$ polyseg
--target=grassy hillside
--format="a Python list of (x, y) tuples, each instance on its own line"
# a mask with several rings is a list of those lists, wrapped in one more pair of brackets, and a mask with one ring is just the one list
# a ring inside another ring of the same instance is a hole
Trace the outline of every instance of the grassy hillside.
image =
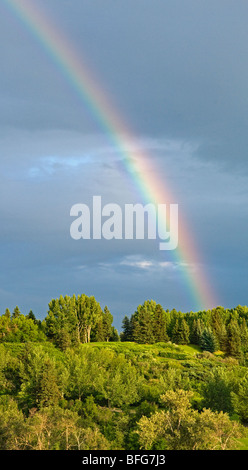
[[(98, 449), (137, 449), (141, 448), (164, 449), (177, 445), (181, 448), (188, 447), (181, 438), (175, 441), (175, 436), (155, 437), (151, 444), (146, 434), (151, 420), (170, 412), (169, 402), (173, 401), (173, 416), (180, 412), (180, 401), (186, 403), (185, 408), (191, 420), (194, 416), (196, 426), (200, 418), (209, 418), (204, 409), (211, 411), (211, 422), (217, 419), (228, 419), (223, 425), (230, 433), (232, 426), (244, 424), (246, 397), (240, 395), (239, 385), (246, 382), (247, 368), (239, 364), (238, 360), (223, 355), (220, 351), (215, 353), (203, 352), (196, 345), (175, 345), (170, 342), (153, 344), (137, 344), (133, 342), (101, 342), (82, 344), (78, 347), (62, 351), (48, 341), (40, 343), (4, 343), (0, 345), (0, 449), (20, 448), (45, 449), (83, 448), (91, 450)], [(233, 442), (231, 448), (248, 449), (248, 437), (245, 426), (241, 425), (241, 432)], [(201, 443), (196, 442), (195, 446), (209, 446), (202, 437)], [(79, 448), (77, 435), (84, 435)], [(70, 429), (69, 440), (64, 440)], [(45, 422), (46, 426), (40, 430), (40, 425)], [(212, 430), (212, 439), (213, 443), (215, 438)], [(218, 442), (210, 445), (223, 445)], [(42, 432), (42, 441), (38, 437)], [(239, 403), (244, 404), (241, 410)]]

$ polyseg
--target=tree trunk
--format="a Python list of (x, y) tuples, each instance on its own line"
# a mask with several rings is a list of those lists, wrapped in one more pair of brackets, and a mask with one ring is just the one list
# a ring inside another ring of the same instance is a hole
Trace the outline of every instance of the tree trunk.
[(90, 338), (91, 330), (91, 326), (88, 326), (87, 329), (87, 342), (90, 343)]

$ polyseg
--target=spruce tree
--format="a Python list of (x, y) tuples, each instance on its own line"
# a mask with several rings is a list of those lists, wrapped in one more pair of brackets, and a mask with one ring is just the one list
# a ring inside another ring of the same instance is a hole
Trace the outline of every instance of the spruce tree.
[(18, 318), (21, 314), (20, 310), (18, 306), (16, 306), (12, 314), (12, 319)]
[(224, 350), (225, 349), (226, 341), (226, 330), (225, 326), (224, 317), (225, 312), (223, 307), (217, 307), (211, 311), (211, 319), (210, 321), (212, 330), (218, 342), (220, 349)]
[(11, 318), (11, 313), (9, 309), (7, 307), (4, 314), (4, 318), (5, 317), (9, 319)]
[(31, 319), (35, 322), (36, 322), (36, 318), (32, 310), (30, 310), (27, 316), (27, 318)]
[(241, 338), (241, 342), (242, 350), (245, 354), (246, 353), (248, 352), (248, 329), (247, 324), (245, 318), (243, 318), (242, 323), (240, 328)]
[(137, 320), (135, 321), (133, 335), (134, 341), (145, 344), (145, 343), (149, 344), (154, 343), (155, 340), (154, 340), (152, 324), (152, 319), (151, 314), (146, 310), (144, 310), (140, 312), (140, 313)]
[(221, 351), (226, 351), (227, 343), (227, 332), (225, 324), (223, 323), (220, 328), (218, 332), (218, 339), (219, 347)]
[(103, 332), (104, 340), (108, 342), (110, 340), (112, 332), (112, 327), (113, 317), (109, 310), (107, 306), (105, 306), (102, 317)]
[(174, 325), (172, 329), (172, 335), (171, 333), (172, 341), (176, 344), (178, 344), (179, 340), (179, 321), (177, 317), (174, 324)]
[(122, 322), (122, 328), (123, 332), (121, 336), (121, 341), (132, 341), (133, 339), (133, 329), (131, 321), (127, 316), (126, 314)]
[(37, 401), (41, 407), (48, 406), (52, 405), (52, 406), (56, 405), (61, 397), (61, 393), (58, 386), (58, 379), (55, 367), (52, 361), (49, 359), (43, 363), (39, 379), (37, 393)]
[(120, 337), (118, 332), (116, 328), (113, 325), (111, 328), (111, 331), (112, 329), (111, 334), (110, 341), (113, 342), (118, 342), (120, 341)]
[(198, 345), (200, 344), (200, 340), (204, 327), (200, 318), (196, 318), (198, 319), (194, 319), (193, 322), (190, 338), (191, 343), (194, 344)]
[(169, 338), (167, 333), (166, 324), (165, 313), (162, 308), (160, 304), (157, 304), (153, 317), (153, 334), (155, 342), (165, 342), (169, 341)]
[(236, 319), (232, 319), (228, 325), (227, 328), (227, 344), (226, 353), (229, 355), (238, 359), (240, 359), (242, 351), (241, 350), (241, 336), (240, 329), (238, 323)]
[(216, 338), (211, 328), (210, 327), (206, 327), (203, 331), (200, 340), (200, 346), (202, 350), (208, 351), (212, 353), (218, 350), (218, 343)]
[(103, 323), (103, 319), (100, 319), (100, 320), (97, 325), (94, 332), (93, 333), (93, 341), (99, 342), (103, 342), (105, 341), (104, 330)]
[(184, 318), (179, 320), (178, 327), (177, 336), (178, 340), (177, 344), (189, 344), (189, 327), (185, 319)]

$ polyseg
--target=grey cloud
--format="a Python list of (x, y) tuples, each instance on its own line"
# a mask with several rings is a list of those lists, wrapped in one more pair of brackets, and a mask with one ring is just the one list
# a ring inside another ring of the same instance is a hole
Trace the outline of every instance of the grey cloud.
[[(204, 266), (228, 307), (238, 303), (246, 303), (247, 228), (247, 59), (247, 4), (240, 0), (226, 0), (202, 2), (195, 0), (144, 1), (84, 0), (35, 0), (76, 49), (79, 57), (91, 70), (99, 86), (109, 98), (137, 138), (125, 144), (129, 152), (143, 151), (157, 169), (159, 179), (171, 187), (180, 211), (184, 215), (204, 257)], [(192, 301), (183, 281), (183, 270), (176, 263), (174, 254), (161, 255), (155, 241), (83, 241), (77, 244), (69, 237), (70, 207), (79, 201), (90, 204), (93, 195), (101, 194), (105, 203), (144, 202), (127, 167), (124, 154), (119, 147), (113, 145), (113, 135), (105, 130), (87, 101), (83, 99), (30, 31), (2, 4), (0, 8), (1, 73), (0, 80), (0, 161), (1, 180), (0, 195), (1, 231), (1, 310), (10, 302), (22, 304), (25, 309), (35, 307), (42, 316), (51, 296), (77, 291), (97, 295), (103, 304), (108, 303), (115, 314), (129, 313), (148, 296), (165, 305), (185, 310), (192, 308)]]

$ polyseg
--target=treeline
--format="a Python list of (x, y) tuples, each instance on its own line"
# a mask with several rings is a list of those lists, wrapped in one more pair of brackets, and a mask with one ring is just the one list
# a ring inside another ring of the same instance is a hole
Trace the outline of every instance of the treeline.
[(119, 340), (118, 330), (112, 325), (113, 317), (106, 305), (103, 311), (99, 304), (93, 296), (89, 297), (84, 294), (76, 296), (61, 296), (50, 301), (47, 315), (43, 321), (37, 320), (32, 310), (26, 315), (21, 314), (20, 310), (17, 305), (12, 314), (7, 307), (4, 314), (0, 317), (0, 342), (41, 342), (49, 340), (62, 350), (92, 341), (100, 342), (117, 341)]
[(247, 356), (248, 350), (248, 306), (238, 306), (234, 309), (226, 309), (219, 307), (205, 311), (183, 313), (174, 309), (170, 311), (163, 309), (161, 305), (152, 300), (150, 301), (145, 301), (143, 305), (139, 305), (136, 311), (130, 318), (125, 316), (122, 323), (123, 331), (121, 334), (121, 341), (133, 341), (139, 343), (149, 343), (166, 342), (170, 341), (176, 344), (194, 344), (200, 346), (202, 350), (213, 352), (220, 350), (228, 355), (239, 359)]
[(166, 310), (159, 304), (152, 300), (145, 301), (143, 305), (139, 305), (131, 317), (125, 316), (122, 323), (122, 331), (120, 335), (113, 325), (113, 317), (106, 305), (103, 309), (93, 296), (89, 297), (83, 294), (76, 296), (61, 296), (50, 301), (45, 319), (41, 321), (36, 318), (32, 310), (26, 315), (22, 315), (17, 305), (12, 314), (8, 308), (0, 318), (0, 342), (38, 342), (49, 341), (54, 343), (61, 350), (77, 346), (81, 343), (119, 341), (125, 342), (130, 341), (142, 344), (151, 344), (161, 342), (170, 342), (181, 345), (193, 344), (198, 346), (203, 350), (213, 352), (220, 350), (228, 356), (245, 360), (248, 355), (248, 306), (238, 306), (233, 309), (227, 309), (220, 307), (205, 311), (183, 313), (174, 309)]

